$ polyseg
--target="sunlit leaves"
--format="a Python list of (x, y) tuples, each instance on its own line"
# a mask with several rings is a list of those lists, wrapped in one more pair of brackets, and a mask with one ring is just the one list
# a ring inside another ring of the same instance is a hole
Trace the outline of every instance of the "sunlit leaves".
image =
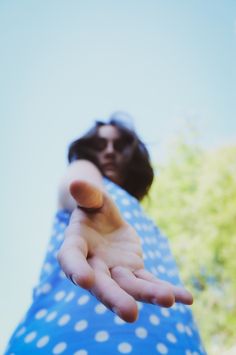
[(235, 342), (236, 317), (236, 186), (236, 146), (224, 147), (214, 151), (203, 151), (197, 145), (189, 143), (184, 139), (179, 139), (172, 148), (170, 156), (166, 163), (162, 166), (158, 166), (158, 175), (154, 182), (149, 198), (144, 201), (144, 206), (171, 241), (171, 246), (180, 267), (181, 276), (187, 286), (192, 289), (196, 300), (194, 307), (196, 317), (210, 354), (213, 344), (217, 345), (218, 349), (224, 350)]

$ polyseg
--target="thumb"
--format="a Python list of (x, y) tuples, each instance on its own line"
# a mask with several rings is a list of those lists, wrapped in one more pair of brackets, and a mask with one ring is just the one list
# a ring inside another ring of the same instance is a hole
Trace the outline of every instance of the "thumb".
[(99, 188), (92, 184), (86, 181), (80, 180), (74, 180), (70, 185), (70, 192), (72, 196), (76, 201), (79, 206), (83, 208), (94, 209), (98, 209), (102, 207), (104, 202), (103, 192)]

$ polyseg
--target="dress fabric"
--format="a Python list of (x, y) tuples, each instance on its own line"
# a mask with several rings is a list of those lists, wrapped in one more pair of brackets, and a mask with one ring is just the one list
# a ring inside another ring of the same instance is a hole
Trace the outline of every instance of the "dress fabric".
[[(52, 354), (75, 355), (119, 355), (123, 354), (140, 355), (164, 354), (175, 355), (201, 355), (206, 353), (202, 345), (198, 330), (192, 316), (191, 308), (182, 304), (176, 304), (170, 308), (138, 302), (139, 312), (139, 319), (133, 323), (126, 323), (109, 310), (87, 291), (75, 285), (66, 278), (57, 261), (56, 256), (64, 237), (64, 231), (69, 222), (70, 214), (67, 210), (60, 210), (56, 214), (51, 238), (43, 265), (38, 285), (34, 288), (32, 303), (26, 315), (14, 332), (9, 342), (5, 355), (47, 355)], [(115, 201), (123, 216), (136, 230), (141, 238), (146, 268), (156, 276), (177, 285), (181, 285), (176, 265), (169, 248), (167, 239), (144, 213), (138, 201), (121, 188), (104, 178), (104, 183), (109, 193)]]

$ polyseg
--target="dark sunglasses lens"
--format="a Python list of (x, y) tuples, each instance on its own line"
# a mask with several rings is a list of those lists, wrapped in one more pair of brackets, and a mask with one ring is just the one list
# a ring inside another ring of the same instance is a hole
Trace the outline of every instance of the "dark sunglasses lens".
[(97, 137), (92, 140), (91, 141), (91, 145), (90, 145), (92, 149), (99, 151), (103, 151), (106, 148), (107, 144), (107, 140), (102, 138)]
[(121, 152), (125, 150), (127, 146), (128, 145), (126, 140), (122, 139), (118, 139), (118, 140), (114, 142), (114, 149), (119, 152)]
[(124, 151), (126, 149), (132, 145), (133, 141), (134, 140), (130, 137), (124, 137), (120, 139), (118, 139), (115, 143), (115, 149), (120, 152)]
[[(107, 139), (99, 137), (95, 137), (97, 138), (94, 138), (89, 141), (89, 146), (94, 150), (102, 152), (105, 148), (106, 149), (108, 143)], [(114, 140), (113, 145), (115, 151), (119, 152), (123, 152), (126, 148), (132, 144), (132, 139), (131, 141), (128, 137), (124, 137), (116, 140)]]

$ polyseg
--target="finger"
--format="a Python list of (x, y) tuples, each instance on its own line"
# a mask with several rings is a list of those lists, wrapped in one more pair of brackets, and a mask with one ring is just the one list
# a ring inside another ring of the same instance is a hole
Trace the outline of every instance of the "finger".
[(101, 190), (90, 183), (89, 183), (85, 181), (81, 181), (77, 180), (77, 181), (72, 182), (70, 186), (70, 192), (74, 199), (76, 200), (77, 204), (83, 208), (94, 209), (98, 209), (102, 207), (103, 205), (103, 194)]
[(111, 269), (111, 273), (112, 277), (119, 285), (123, 289), (137, 300), (154, 304), (157, 304), (161, 306), (168, 307), (172, 306), (175, 301), (175, 297), (172, 288), (167, 284), (159, 282), (159, 285), (151, 281), (136, 277), (129, 269), (119, 266)]
[(70, 278), (73, 283), (82, 287), (82, 288), (89, 289), (91, 288), (94, 282), (94, 273), (92, 269), (86, 260), (87, 250), (84, 240), (78, 237), (76, 243), (68, 237), (64, 242), (57, 256), (60, 265), (63, 270), (68, 278)]
[(153, 282), (158, 285), (160, 285), (160, 282), (163, 286), (165, 284), (172, 288), (175, 298), (175, 302), (180, 302), (187, 305), (191, 305), (193, 302), (193, 297), (191, 293), (183, 287), (179, 287), (174, 285), (171, 285), (169, 282), (157, 279), (155, 276), (146, 270), (145, 269), (141, 269), (134, 272), (134, 274), (138, 277), (142, 279), (147, 280), (151, 282)]
[(100, 260), (94, 258), (89, 261), (94, 270), (95, 276), (95, 282), (92, 288), (91, 287), (91, 292), (105, 305), (118, 315), (122, 319), (127, 322), (133, 322), (137, 319), (138, 315), (138, 310), (137, 305), (133, 297), (126, 293), (111, 277), (109, 270), (105, 264)]
[(193, 303), (193, 297), (191, 293), (183, 287), (173, 286), (173, 288), (175, 296), (175, 301), (178, 302), (188, 305), (192, 305)]

